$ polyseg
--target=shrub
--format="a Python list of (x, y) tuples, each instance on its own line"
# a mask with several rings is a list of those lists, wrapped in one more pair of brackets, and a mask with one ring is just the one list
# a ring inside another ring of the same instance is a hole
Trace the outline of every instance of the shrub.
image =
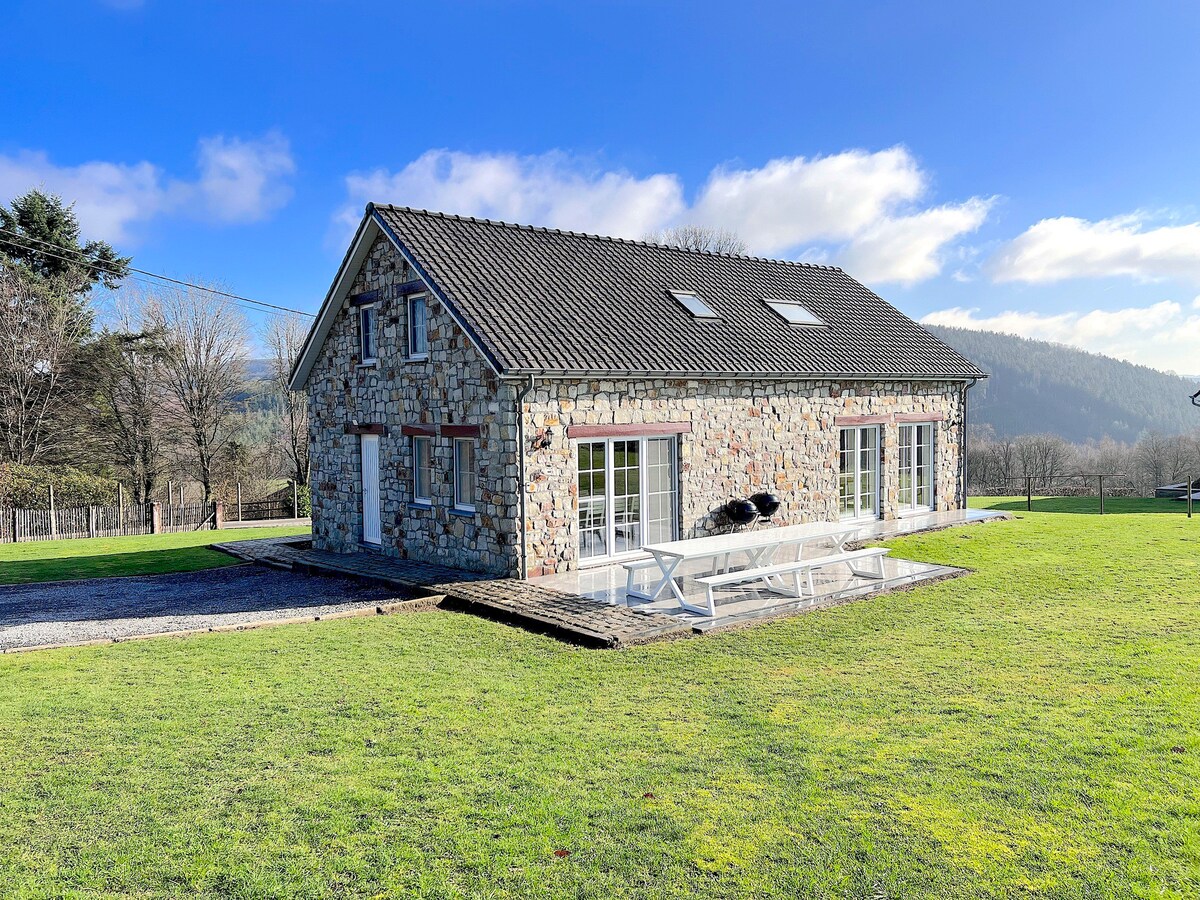
[(0, 507), (33, 508), (47, 508), (49, 504), (48, 486), (53, 486), (56, 507), (64, 508), (94, 505), (115, 505), (117, 498), (116, 482), (112, 479), (99, 476), (68, 466), (47, 466), (0, 463)]

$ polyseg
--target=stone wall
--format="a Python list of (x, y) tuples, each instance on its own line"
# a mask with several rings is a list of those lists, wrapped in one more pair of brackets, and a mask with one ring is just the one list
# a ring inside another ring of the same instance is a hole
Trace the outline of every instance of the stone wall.
[(531, 576), (577, 568), (577, 488), (574, 442), (567, 438), (568, 426), (688, 422), (692, 431), (678, 436), (681, 536), (699, 536), (720, 527), (719, 511), (728, 500), (766, 490), (781, 496), (782, 508), (775, 522), (783, 525), (838, 517), (839, 416), (883, 416), (889, 420), (881, 425), (881, 508), (885, 518), (897, 516), (898, 429), (891, 416), (917, 413), (943, 418), (935, 424), (935, 506), (943, 510), (958, 506), (961, 386), (953, 383), (871, 383), (644, 380), (629, 382), (599, 380), (540, 382), (526, 400), (526, 428), (531, 442), (526, 469), (528, 492), (527, 526), (528, 571)]
[[(309, 378), (309, 393), (314, 547), (340, 552), (360, 551), (362, 531), (360, 437), (345, 431), (350, 423), (384, 425), (385, 433), (380, 437), (381, 549), (383, 554), (508, 575), (516, 573), (518, 473), (516, 463), (516, 392), (510, 385), (502, 384), (450, 315), (431, 295), (427, 295), (430, 354), (426, 361), (407, 360), (407, 302), (394, 288), (417, 277), (390, 243), (382, 235), (371, 249), (349, 293), (378, 291), (377, 364), (361, 364), (357, 310), (346, 299)], [(454, 491), (452, 476), (453, 438), (439, 435), (433, 438), (435, 469), (432, 504), (427, 509), (412, 504), (412, 439), (400, 433), (403, 425), (478, 424), (480, 428), (476, 450), (478, 493), (473, 516), (452, 511)]]

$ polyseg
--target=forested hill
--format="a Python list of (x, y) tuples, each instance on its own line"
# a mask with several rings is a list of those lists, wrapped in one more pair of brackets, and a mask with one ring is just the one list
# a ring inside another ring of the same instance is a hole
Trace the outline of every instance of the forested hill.
[(926, 325), (932, 333), (968, 357), (992, 376), (971, 391), (971, 422), (991, 424), (997, 437), (1011, 437), (1027, 433), (1055, 433), (1074, 443), (1110, 437), (1117, 441), (1132, 442), (1148, 429), (1173, 434), (1200, 427), (1200, 409), (1191, 404), (1189, 397), (1200, 385), (1189, 379), (1057, 344), (996, 333)]

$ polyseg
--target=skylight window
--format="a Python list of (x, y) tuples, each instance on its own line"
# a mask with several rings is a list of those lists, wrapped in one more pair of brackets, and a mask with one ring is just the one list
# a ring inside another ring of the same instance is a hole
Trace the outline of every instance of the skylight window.
[(822, 326), (826, 324), (800, 303), (780, 301), (771, 299), (764, 299), (765, 303), (774, 311), (790, 324), (801, 326)]
[(694, 292), (672, 290), (668, 292), (689, 312), (696, 318), (718, 318), (717, 314)]

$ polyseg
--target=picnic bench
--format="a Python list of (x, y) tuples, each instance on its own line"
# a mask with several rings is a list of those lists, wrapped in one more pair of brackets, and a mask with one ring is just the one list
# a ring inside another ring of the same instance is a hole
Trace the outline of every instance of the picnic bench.
[[(626, 596), (653, 601), (669, 588), (682, 608), (700, 614), (714, 615), (710, 588), (708, 610), (689, 602), (676, 582), (676, 573), (682, 563), (697, 560), (712, 560), (712, 571), (709, 577), (765, 569), (777, 565), (775, 557), (783, 547), (796, 546), (794, 563), (801, 563), (800, 557), (806, 545), (817, 542), (827, 542), (833, 544), (831, 556), (846, 554), (845, 545), (858, 534), (858, 528), (853, 525), (834, 522), (786, 526), (653, 544), (642, 548), (651, 558), (624, 563), (627, 574)], [(649, 589), (642, 592), (634, 588), (635, 573), (654, 568), (659, 569), (660, 579)], [(744, 564), (735, 570), (731, 568), (731, 560), (744, 556)], [(745, 580), (750, 581), (764, 580), (761, 573)], [(773, 588), (781, 589), (783, 582), (777, 578)], [(869, 558), (861, 555), (854, 560)]]

